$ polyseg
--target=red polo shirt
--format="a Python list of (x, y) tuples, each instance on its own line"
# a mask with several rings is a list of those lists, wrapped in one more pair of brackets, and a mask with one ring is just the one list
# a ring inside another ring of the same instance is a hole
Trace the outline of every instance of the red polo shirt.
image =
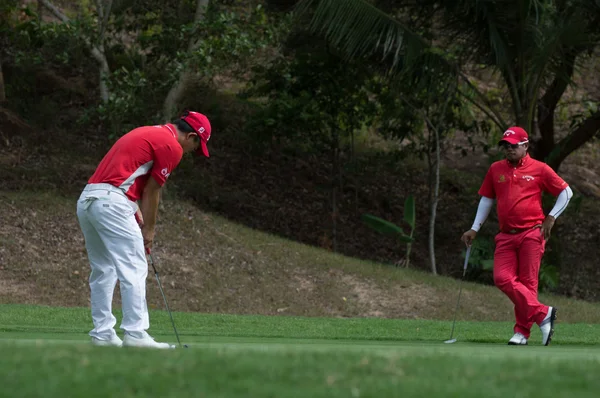
[(130, 200), (135, 201), (140, 199), (147, 180), (151, 176), (162, 186), (171, 173), (178, 165), (183, 155), (183, 149), (177, 140), (176, 129), (172, 124), (139, 127), (122, 136), (113, 146), (101, 161), (88, 183), (107, 183), (122, 189)]
[(517, 166), (513, 166), (506, 160), (498, 161), (492, 164), (487, 173), (479, 192), (481, 196), (496, 199), (497, 203), (497, 212), (501, 231), (507, 232), (512, 229), (526, 229), (542, 223), (545, 218), (542, 207), (542, 191), (547, 192), (556, 197), (569, 185), (555, 173), (553, 169), (544, 163), (533, 159), (527, 154)]

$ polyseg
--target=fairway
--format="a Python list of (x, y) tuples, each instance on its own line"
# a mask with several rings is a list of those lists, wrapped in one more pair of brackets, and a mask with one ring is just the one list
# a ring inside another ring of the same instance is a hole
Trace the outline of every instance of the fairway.
[[(505, 341), (511, 330), (511, 324), (496, 322), (457, 322), (457, 344), (444, 344), (452, 324), (446, 321), (280, 317), (174, 313), (182, 341), (189, 349), (161, 351), (140, 349), (94, 347), (90, 345), (87, 333), (91, 321), (86, 308), (61, 308), (3, 304), (0, 308), (1, 396), (12, 397), (116, 396), (129, 397), (374, 397), (391, 396), (430, 397), (538, 397), (544, 394), (554, 397), (595, 397), (600, 389), (600, 345), (600, 333), (596, 325), (578, 324), (558, 324), (555, 344), (545, 348), (539, 344), (539, 334), (532, 334), (531, 345), (524, 347), (507, 346)], [(176, 342), (166, 313), (154, 310), (151, 314), (153, 335), (160, 341)]]

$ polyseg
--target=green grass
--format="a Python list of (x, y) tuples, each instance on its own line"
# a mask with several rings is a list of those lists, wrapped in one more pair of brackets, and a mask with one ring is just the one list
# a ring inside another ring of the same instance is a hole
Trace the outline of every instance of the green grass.
[[(102, 348), (89, 346), (87, 336), (91, 323), (88, 308), (65, 308), (0, 304), (0, 397), (76, 397), (80, 396), (161, 397), (368, 397), (397, 396), (426, 397), (509, 397), (520, 396), (595, 397), (600, 387), (600, 329), (598, 325), (558, 323), (554, 343), (546, 348), (539, 344), (539, 332), (535, 327), (528, 347), (510, 347), (505, 344), (512, 331), (512, 324), (504, 322), (457, 322), (455, 335), (459, 341), (451, 346), (442, 342), (449, 337), (452, 322), (415, 320), (360, 318), (311, 318), (276, 316), (247, 316), (182, 313), (173, 314), (183, 342), (191, 347), (186, 350), (160, 351), (124, 348)], [(152, 311), (150, 332), (160, 341), (175, 342), (168, 315), (161, 311)]]

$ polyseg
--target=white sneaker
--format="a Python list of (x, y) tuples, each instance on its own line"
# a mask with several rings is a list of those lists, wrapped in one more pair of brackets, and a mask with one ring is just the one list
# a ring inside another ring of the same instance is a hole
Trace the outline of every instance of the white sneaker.
[(544, 319), (539, 326), (542, 334), (542, 344), (547, 347), (550, 343), (554, 332), (554, 325), (556, 318), (557, 309), (553, 307), (549, 307), (548, 313)]
[(130, 334), (126, 332), (124, 337), (123, 346), (136, 347), (152, 348), (163, 349), (169, 349), (176, 347), (167, 343), (161, 343), (157, 342), (147, 333), (143, 331), (142, 337), (137, 337)]
[(528, 345), (527, 339), (523, 334), (519, 333), (515, 333), (513, 337), (509, 340), (508, 345)]
[(120, 347), (123, 345), (123, 341), (117, 336), (115, 335), (110, 340), (106, 340), (95, 338), (97, 337), (92, 337), (91, 341), (93, 345), (98, 346), (111, 346)]

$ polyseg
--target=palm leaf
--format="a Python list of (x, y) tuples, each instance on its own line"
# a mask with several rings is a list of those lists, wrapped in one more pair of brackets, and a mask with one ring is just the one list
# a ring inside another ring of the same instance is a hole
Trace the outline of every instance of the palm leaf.
[(414, 240), (405, 234), (402, 228), (390, 222), (370, 214), (364, 214), (362, 217), (363, 222), (368, 226), (381, 234), (394, 237), (405, 243), (410, 243)]
[(431, 46), (426, 41), (400, 22), (371, 4), (364, 0), (301, 0), (297, 6), (298, 15), (304, 15), (310, 10), (314, 10), (309, 27), (313, 32), (324, 35), (329, 42), (344, 51), (345, 55), (352, 58), (372, 55), (378, 52), (382, 54), (384, 59), (392, 59), (392, 69), (397, 67), (401, 60), (409, 63)]
[[(391, 61), (391, 66), (387, 67), (388, 72), (394, 73), (400, 70), (409, 74), (419, 69), (422, 74), (432, 70), (441, 71), (451, 76), (457, 75), (468, 84), (469, 89), (477, 93), (477, 106), (502, 128), (506, 127), (506, 123), (478, 88), (469, 81), (467, 76), (460, 72), (458, 65), (469, 57), (459, 61), (448, 48), (457, 43), (471, 52), (486, 52), (481, 47), (482, 35), (480, 30), (475, 30), (466, 16), (465, 11), (475, 12), (474, 5), (478, 4), (479, 0), (460, 0), (450, 1), (442, 5), (443, 11), (439, 11), (439, 3), (431, 0), (420, 0), (418, 6), (405, 4), (411, 10), (409, 16), (421, 20), (427, 17), (431, 20), (438, 19), (435, 13), (441, 13), (444, 20), (449, 20), (448, 24), (441, 26), (442, 40), (438, 40), (439, 46), (434, 46), (418, 34), (408, 26), (364, 0), (300, 0), (296, 9), (299, 16), (311, 15), (310, 22), (305, 23), (312, 32), (325, 36), (328, 42), (339, 49), (348, 58), (368, 57), (376, 55), (381, 56), (383, 60)], [(431, 14), (425, 13), (425, 17), (417, 15), (426, 7), (436, 3)], [(502, 46), (497, 44), (499, 56), (503, 60)], [(402, 2), (395, 2), (395, 8), (399, 7)], [(493, 43), (500, 43), (501, 39), (496, 38)], [(444, 12), (451, 15), (450, 19)]]

